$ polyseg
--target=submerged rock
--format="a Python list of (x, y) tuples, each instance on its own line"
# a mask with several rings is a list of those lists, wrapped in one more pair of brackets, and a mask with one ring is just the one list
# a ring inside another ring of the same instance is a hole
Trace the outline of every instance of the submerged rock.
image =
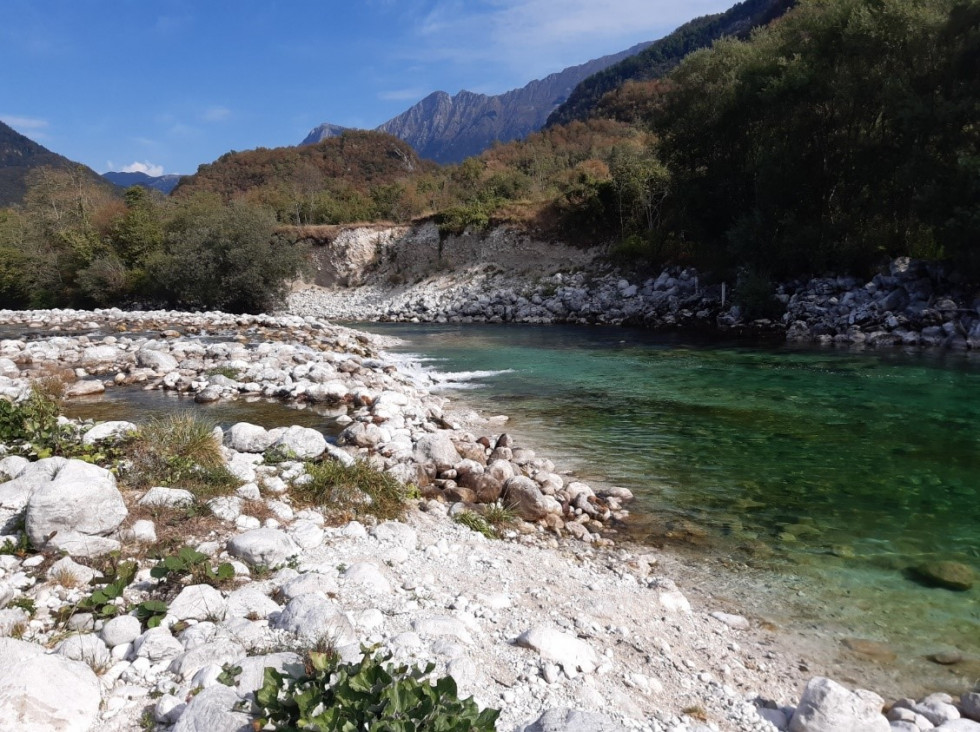
[(959, 562), (945, 560), (929, 562), (919, 565), (911, 570), (913, 577), (923, 584), (939, 587), (956, 591), (965, 591), (971, 589), (975, 581), (976, 574), (972, 568)]

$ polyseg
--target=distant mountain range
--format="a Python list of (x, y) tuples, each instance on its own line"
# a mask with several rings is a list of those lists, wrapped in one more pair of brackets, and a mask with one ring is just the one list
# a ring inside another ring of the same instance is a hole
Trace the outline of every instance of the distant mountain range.
[(158, 190), (165, 194), (169, 194), (176, 186), (183, 176), (176, 174), (167, 174), (159, 176), (153, 176), (140, 172), (111, 172), (103, 173), (103, 178), (120, 187), (126, 188), (136, 185), (142, 186), (146, 188)]
[[(441, 163), (454, 163), (481, 152), (497, 141), (504, 142), (521, 138), (541, 128), (554, 108), (560, 104), (582, 80), (646, 48), (650, 43), (642, 43), (624, 51), (587, 62), (530, 82), (522, 88), (491, 96), (463, 90), (454, 96), (441, 91), (434, 92), (406, 111), (376, 128), (408, 142), (422, 157)], [(301, 144), (312, 144), (343, 133), (346, 128), (326, 123), (312, 130)]]
[(27, 179), (32, 170), (43, 167), (66, 168), (80, 169), (86, 177), (105, 184), (101, 177), (92, 169), (54, 153), (0, 121), (0, 207), (22, 202), (27, 190)]

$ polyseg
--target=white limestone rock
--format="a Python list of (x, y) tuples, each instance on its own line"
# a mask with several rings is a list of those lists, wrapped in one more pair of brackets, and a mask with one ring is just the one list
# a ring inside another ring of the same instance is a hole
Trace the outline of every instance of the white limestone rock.
[(109, 421), (96, 424), (85, 432), (82, 438), (83, 445), (93, 445), (98, 442), (113, 439), (118, 439), (129, 433), (137, 431), (137, 425), (128, 421), (119, 420), (117, 421)]
[(168, 353), (153, 349), (147, 348), (141, 348), (136, 355), (137, 364), (141, 367), (150, 368), (160, 374), (163, 374), (174, 371), (178, 368), (178, 363), (176, 359)]
[(245, 422), (240, 422), (231, 426), (224, 435), (224, 444), (237, 452), (248, 453), (262, 453), (271, 447), (276, 438), (267, 430), (260, 426)]
[(889, 732), (890, 725), (882, 713), (883, 699), (872, 692), (864, 690), (850, 691), (832, 680), (817, 676), (808, 683), (790, 722), (789, 732), (839, 732), (843, 730), (861, 730), (865, 732)]
[(169, 605), (167, 614), (179, 620), (219, 620), (225, 617), (227, 606), (226, 600), (218, 590), (206, 584), (186, 586)]
[(86, 664), (55, 654), (46, 654), (43, 648), (35, 644), (9, 638), (0, 638), (0, 718), (5, 728), (22, 732), (87, 732), (95, 725), (100, 705), (99, 683), (95, 674)]
[(391, 592), (391, 585), (376, 564), (369, 562), (357, 562), (347, 568), (343, 575), (347, 583), (355, 585), (370, 594), (384, 595)]
[(291, 600), (282, 612), (270, 619), (270, 627), (288, 631), (307, 641), (316, 641), (325, 640), (331, 642), (336, 646), (341, 646), (356, 643), (357, 637), (351, 624), (347, 618), (335, 604), (325, 596), (319, 593), (307, 593)]
[(246, 657), (246, 649), (240, 644), (230, 640), (220, 640), (199, 645), (176, 656), (169, 665), (168, 669), (187, 682), (203, 668), (212, 664), (222, 666), (226, 664), (237, 665), (240, 660)]
[(242, 669), (237, 678), (237, 690), (242, 694), (256, 691), (262, 687), (265, 668), (273, 668), (281, 673), (287, 673), (297, 677), (305, 672), (303, 659), (299, 654), (287, 651), (248, 657), (237, 664)]
[(143, 506), (154, 507), (167, 507), (176, 508), (189, 506), (193, 504), (195, 499), (193, 494), (189, 491), (184, 489), (164, 487), (152, 487), (139, 499), (138, 503)]
[(145, 658), (154, 663), (172, 659), (184, 651), (184, 646), (180, 641), (173, 637), (168, 629), (161, 627), (156, 627), (146, 631), (133, 642), (133, 651), (136, 658)]
[(523, 727), (519, 727), (519, 732), (620, 732), (624, 726), (605, 715), (595, 713), (561, 708), (548, 710), (535, 721)]
[(113, 648), (131, 643), (139, 637), (142, 631), (139, 619), (131, 615), (120, 615), (105, 622), (100, 632), (101, 637), (106, 646)]
[(298, 426), (293, 426), (286, 428), (278, 428), (269, 432), (276, 436), (272, 446), (278, 448), (300, 460), (308, 460), (318, 458), (326, 449), (327, 442), (323, 435), (315, 429)]
[(574, 677), (578, 672), (593, 673), (598, 666), (598, 657), (594, 650), (583, 640), (548, 626), (537, 626), (530, 629), (517, 638), (516, 645), (536, 651), (545, 660), (558, 663), (569, 677)]
[(271, 614), (280, 611), (281, 607), (267, 595), (255, 587), (247, 586), (229, 593), (226, 602), (226, 617), (233, 618), (245, 618), (249, 617), (266, 618)]
[(128, 514), (123, 498), (116, 486), (115, 476), (106, 469), (78, 460), (67, 460), (52, 480), (39, 486), (31, 495), (26, 508), (25, 521), (26, 534), (37, 548), (45, 546), (52, 534), (60, 532), (74, 532), (90, 536), (106, 535), (116, 529)]
[(452, 433), (448, 431), (439, 431), (439, 432), (423, 435), (416, 441), (414, 455), (416, 462), (423, 464), (430, 463), (440, 466), (452, 467), (462, 459), (450, 437)]
[(235, 711), (242, 699), (233, 688), (221, 684), (217, 684), (203, 690), (192, 699), (171, 732), (251, 732), (252, 728), (249, 715), (240, 711)]
[(109, 650), (101, 638), (93, 634), (73, 634), (64, 639), (56, 648), (56, 653), (75, 661), (79, 661), (89, 666), (92, 670), (97, 672), (108, 668), (111, 663), (111, 658)]
[(275, 567), (281, 565), (290, 557), (298, 554), (300, 550), (297, 544), (284, 532), (276, 529), (264, 528), (259, 528), (237, 535), (228, 541), (227, 548), (229, 554), (240, 559), (253, 566)]

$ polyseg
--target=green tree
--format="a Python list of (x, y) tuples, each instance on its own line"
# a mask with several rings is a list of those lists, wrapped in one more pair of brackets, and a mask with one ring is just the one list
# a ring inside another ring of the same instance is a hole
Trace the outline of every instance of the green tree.
[(217, 309), (235, 312), (261, 312), (271, 309), (284, 298), (290, 280), (298, 274), (304, 258), (302, 249), (273, 239), (276, 218), (272, 211), (238, 202), (223, 204), (215, 195), (190, 196), (178, 209), (166, 227), (163, 250), (147, 262), (148, 281), (154, 284), (152, 293), (172, 305), (194, 309)]

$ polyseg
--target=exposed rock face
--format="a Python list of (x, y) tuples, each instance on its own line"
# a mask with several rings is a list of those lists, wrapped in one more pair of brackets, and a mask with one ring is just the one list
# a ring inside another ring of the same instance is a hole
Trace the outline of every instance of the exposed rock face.
[(312, 145), (333, 137), (337, 137), (341, 135), (350, 128), (345, 127), (328, 123), (323, 123), (314, 128), (299, 145)]

